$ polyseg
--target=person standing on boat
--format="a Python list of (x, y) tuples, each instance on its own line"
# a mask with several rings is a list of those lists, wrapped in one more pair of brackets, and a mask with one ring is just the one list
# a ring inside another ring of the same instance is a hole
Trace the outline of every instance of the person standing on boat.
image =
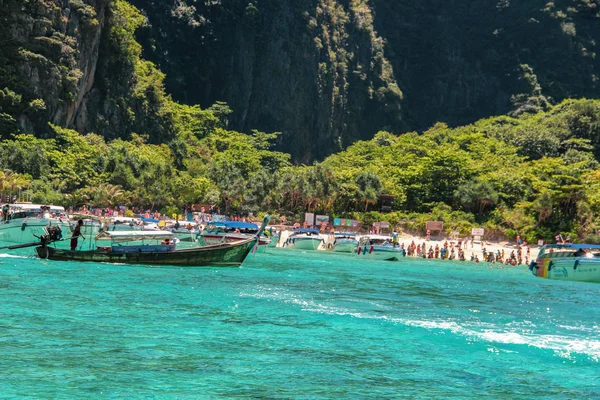
[(83, 225), (83, 220), (79, 218), (77, 225), (74, 230), (71, 239), (70, 246), (72, 251), (75, 251), (77, 247), (78, 242), (78, 238), (81, 236), (85, 241), (85, 239), (81, 233), (81, 228)]
[(10, 209), (8, 204), (5, 204), (2, 208), (2, 219), (5, 221), (9, 220), (8, 219), (9, 211)]

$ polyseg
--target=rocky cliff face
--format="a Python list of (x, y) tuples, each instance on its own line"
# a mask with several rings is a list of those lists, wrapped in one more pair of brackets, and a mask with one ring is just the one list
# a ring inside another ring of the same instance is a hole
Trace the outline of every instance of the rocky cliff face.
[[(464, 124), (489, 115), (537, 111), (568, 97), (597, 97), (600, 63), (596, 53), (600, 32), (598, 0), (568, 0), (516, 2), (508, 0), (422, 0), (205, 0), (0, 0), (0, 133), (5, 135), (19, 130), (43, 135), (48, 133), (47, 121), (84, 132), (97, 132), (108, 138), (127, 137), (134, 132), (148, 135), (153, 142), (168, 142), (175, 134), (163, 85), (164, 75), (140, 56), (155, 62), (166, 75), (166, 91), (180, 102), (208, 107), (217, 101), (226, 101), (233, 110), (229, 127), (236, 130), (282, 131), (277, 148), (291, 153), (296, 161), (308, 163), (336, 151), (357, 140), (370, 138), (380, 129), (396, 132), (424, 129), (441, 120), (451, 125)], [(142, 16), (129, 3), (141, 9)]]
[(155, 141), (167, 141), (171, 136), (169, 116), (157, 115), (152, 106), (163, 101), (162, 76), (152, 65), (139, 60), (140, 47), (133, 39), (133, 32), (141, 23), (141, 15), (123, 0), (69, 0), (45, 1), (41, 0), (0, 0), (0, 134), (4, 136), (17, 132), (34, 133), (40, 136), (52, 134), (48, 122), (70, 128), (75, 128), (83, 133), (95, 131), (109, 138), (127, 137), (133, 132), (147, 133)]
[(413, 129), (425, 129), (437, 120), (460, 126), (491, 115), (534, 111), (544, 108), (546, 101), (559, 102), (566, 97), (598, 97), (600, 63), (596, 56), (600, 34), (600, 2), (596, 0), (536, 0), (524, 2), (507, 0), (451, 1), (434, 0), (412, 1), (371, 0), (372, 5), (376, 13), (375, 27), (388, 42), (388, 54), (409, 104), (404, 105)]
[(363, 1), (309, 0), (280, 0), (205, 2), (179, 1), (167, 4), (161, 1), (133, 0), (134, 4), (146, 13), (149, 23), (139, 34), (147, 57), (158, 63), (167, 76), (167, 89), (178, 100), (207, 106), (217, 101), (226, 101), (234, 111), (230, 128), (245, 131), (255, 128), (266, 131), (282, 131), (279, 149), (290, 152), (297, 161), (306, 162), (323, 157), (357, 140), (370, 138), (379, 129), (386, 128), (397, 131), (402, 128), (402, 93), (395, 80), (391, 65), (385, 56), (384, 41), (373, 29), (371, 8)]
[[(88, 4), (79, 1), (67, 0), (51, 2), (4, 0), (0, 8), (0, 18), (1, 40), (0, 53), (3, 63), (0, 73), (0, 86), (5, 92), (3, 100), (0, 105), (5, 113), (4, 123), (18, 125), (22, 131), (30, 133), (44, 131), (48, 120), (56, 124), (67, 126), (73, 126), (77, 117), (82, 118), (80, 111), (85, 98), (93, 87), (98, 60), (100, 41), (106, 20), (107, 7), (109, 0), (98, 0)], [(7, 111), (13, 116), (14, 121), (10, 121)]]
[(280, 148), (293, 154), (296, 160), (305, 161), (321, 157), (355, 140), (372, 136), (379, 129), (389, 129), (396, 132), (426, 128), (441, 120), (451, 125), (465, 124), (486, 116), (540, 110), (567, 97), (596, 97), (600, 67), (596, 54), (600, 31), (599, 17), (600, 3), (596, 0), (571, 0), (518, 2), (507, 0), (468, 1), (464, 0), (271, 0), (202, 2), (183, 0), (168, 3), (156, 0), (131, 0), (148, 15), (149, 25), (140, 32), (146, 55), (167, 72), (167, 88), (177, 99), (207, 106), (217, 100), (227, 101), (234, 110), (233, 129), (283, 130)]

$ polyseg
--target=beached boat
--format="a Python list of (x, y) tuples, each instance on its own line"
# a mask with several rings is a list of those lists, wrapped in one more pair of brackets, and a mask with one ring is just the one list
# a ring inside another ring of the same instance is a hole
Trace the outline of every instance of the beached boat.
[(349, 253), (353, 252), (356, 248), (358, 244), (358, 241), (355, 233), (345, 233), (341, 232), (339, 233), (335, 232), (335, 238), (333, 244), (333, 252), (342, 252)]
[(320, 232), (315, 229), (298, 228), (294, 229), (290, 235), (282, 245), (283, 248), (297, 249), (302, 250), (317, 250), (323, 241), (323, 239), (319, 236)]
[(391, 261), (403, 259), (405, 253), (403, 249), (393, 243), (393, 239), (391, 236), (375, 235), (367, 235), (361, 237), (357, 246), (353, 252), (357, 257), (376, 260), (389, 260)]
[(530, 264), (529, 268), (535, 276), (549, 279), (575, 281), (596, 282), (600, 282), (600, 245), (576, 244), (550, 244), (542, 247), (539, 252), (536, 260)]
[(47, 206), (38, 204), (26, 203), (13, 203), (2, 207), (9, 210), (6, 215), (0, 222), (0, 242), (19, 243), (37, 241), (44, 233), (44, 228), (48, 226), (59, 226), (68, 230), (70, 226), (68, 218), (63, 207), (51, 205)]
[(41, 245), (35, 248), (37, 255), (41, 258), (60, 261), (101, 262), (124, 264), (137, 264), (191, 267), (211, 266), (234, 267), (240, 266), (250, 251), (252, 251), (258, 241), (258, 237), (268, 222), (268, 217), (266, 217), (262, 228), (257, 232), (257, 236), (251, 237), (241, 241), (193, 248), (177, 249), (174, 242), (175, 236), (172, 232), (164, 231), (114, 231), (100, 232), (96, 238), (96, 248), (92, 250), (80, 251), (75, 251), (60, 249), (52, 246), (52, 242), (62, 239), (62, 235), (59, 227), (47, 228), (48, 232), (42, 239)]
[[(202, 246), (236, 242), (241, 240), (245, 240), (252, 237), (255, 237), (259, 230), (259, 226), (253, 223), (234, 221), (222, 221), (208, 224), (197, 236), (198, 238), (198, 243)], [(264, 236), (260, 236), (258, 244), (258, 250), (263, 251), (271, 243), (271, 239)]]

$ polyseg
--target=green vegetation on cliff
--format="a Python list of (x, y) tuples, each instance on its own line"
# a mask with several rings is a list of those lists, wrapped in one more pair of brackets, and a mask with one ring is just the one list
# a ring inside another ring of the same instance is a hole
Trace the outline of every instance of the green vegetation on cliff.
[[(600, 227), (600, 170), (597, 157), (600, 152), (600, 100), (569, 100), (543, 113), (517, 118), (503, 116), (482, 120), (472, 125), (451, 129), (441, 122), (422, 134), (410, 133), (399, 136), (381, 131), (372, 140), (357, 142), (346, 150), (311, 166), (291, 166), (288, 155), (270, 150), (271, 144), (279, 135), (255, 131), (250, 135), (227, 130), (213, 112), (219, 112), (224, 119), (228, 115), (226, 107), (219, 105), (214, 111), (178, 106), (176, 128), (180, 134), (171, 145), (150, 144), (144, 136), (134, 135), (130, 141), (118, 139), (109, 142), (95, 134), (82, 135), (53, 125), (54, 139), (41, 139), (22, 134), (0, 143), (0, 164), (8, 175), (19, 178), (19, 184), (5, 184), (3, 190), (13, 193), (20, 188), (37, 202), (52, 202), (70, 205), (94, 204), (102, 206), (126, 204), (150, 207), (173, 213), (185, 203), (216, 203), (224, 212), (245, 214), (266, 211), (291, 215), (308, 211), (359, 219), (366, 224), (379, 220), (386, 220), (418, 232), (429, 218), (444, 220), (448, 230), (467, 234), (473, 226), (486, 226), (489, 235), (514, 237), (517, 233), (531, 241), (541, 237), (549, 240), (557, 231), (576, 237), (595, 235)], [(377, 210), (381, 194), (395, 195), (393, 213), (381, 214)]]
[[(53, 2), (4, 0), (0, 13), (0, 187), (3, 194), (20, 192), (41, 203), (60, 203), (67, 206), (127, 204), (153, 208), (172, 214), (185, 203), (216, 203), (224, 212), (244, 214), (265, 211), (295, 215), (308, 211), (360, 219), (364, 224), (384, 219), (410, 230), (422, 230), (427, 219), (443, 219), (448, 230), (467, 233), (472, 226), (485, 226), (490, 234), (548, 239), (560, 231), (573, 237), (595, 235), (600, 225), (600, 100), (556, 100), (580, 93), (592, 93), (597, 62), (591, 55), (576, 66), (566, 60), (570, 74), (579, 74), (578, 84), (558, 80), (559, 65), (546, 71), (523, 54), (505, 64), (514, 66), (512, 85), (498, 79), (490, 88), (506, 88), (493, 103), (505, 116), (486, 118), (457, 128), (414, 114), (419, 101), (432, 105), (424, 110), (446, 109), (454, 123), (468, 117), (463, 113), (486, 96), (470, 83), (473, 75), (452, 75), (469, 63), (456, 46), (449, 59), (459, 59), (444, 77), (432, 70), (451, 61), (438, 59), (425, 63), (425, 53), (401, 48), (398, 35), (411, 24), (376, 26), (401, 10), (413, 10), (417, 21), (428, 7), (411, 3), (385, 13), (387, 1), (351, 0), (224, 2), (166, 2), (146, 0), (69, 0), (62, 7)], [(537, 16), (549, 27), (556, 19), (578, 53), (591, 54), (582, 44), (597, 33), (582, 20), (598, 20), (589, 2), (578, 1), (576, 8), (560, 13), (570, 2), (566, 1), (546, 6)], [(452, 89), (416, 96), (417, 87), (430, 76), (437, 85), (465, 83), (465, 93)], [(377, 212), (381, 194), (394, 195), (393, 213), (383, 214)], [(422, 67), (420, 78), (396, 57), (402, 52)], [(508, 2), (495, 2), (494, 15), (515, 12)], [(347, 149), (308, 166), (291, 163), (323, 157), (340, 148)], [(401, 131), (428, 122), (429, 129), (422, 133)], [(476, 66), (482, 82), (491, 82), (489, 72)], [(488, 18), (486, 1), (464, 15), (479, 11)], [(468, 92), (468, 108), (456, 108), (457, 101)], [(448, 23), (460, 12), (440, 9)], [(451, 30), (445, 38), (455, 38), (458, 32)], [(402, 84), (398, 74), (411, 78)], [(407, 114), (402, 103), (412, 104)], [(473, 26), (484, 27), (485, 18)], [(388, 45), (378, 31), (389, 37)], [(143, 59), (144, 53), (157, 63)]]

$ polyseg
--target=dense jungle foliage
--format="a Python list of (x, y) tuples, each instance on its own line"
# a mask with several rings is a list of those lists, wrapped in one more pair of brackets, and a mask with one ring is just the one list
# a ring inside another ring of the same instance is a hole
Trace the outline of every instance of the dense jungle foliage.
[[(486, 227), (488, 236), (524, 236), (527, 240), (548, 239), (560, 232), (575, 238), (598, 241), (597, 232), (600, 225), (600, 100), (565, 100), (554, 106), (544, 97), (531, 66), (521, 65), (521, 73), (531, 91), (515, 101), (515, 112), (454, 128), (440, 122), (423, 132), (380, 131), (373, 139), (358, 141), (338, 153), (310, 165), (294, 165), (290, 154), (274, 150), (282, 141), (283, 134), (249, 129), (245, 134), (232, 129), (233, 110), (223, 101), (204, 108), (174, 102), (165, 89), (165, 75), (153, 63), (142, 58), (143, 51), (134, 34), (145, 24), (143, 15), (126, 0), (102, 0), (93, 6), (80, 0), (67, 1), (77, 17), (67, 23), (60, 9), (35, 0), (0, 0), (6, 9), (23, 10), (38, 16), (29, 22), (41, 33), (53, 31), (48, 27), (61, 25), (64, 33), (54, 32), (49, 39), (23, 42), (0, 40), (0, 159), (0, 193), (27, 196), (36, 203), (52, 203), (75, 207), (88, 204), (102, 207), (124, 205), (150, 208), (169, 214), (177, 213), (185, 203), (215, 204), (223, 213), (243, 214), (266, 212), (300, 219), (302, 212), (314, 212), (358, 219), (364, 224), (386, 220), (408, 231), (424, 231), (426, 220), (444, 220), (447, 232), (469, 233), (472, 226)], [(382, 88), (380, 95), (393, 103), (403, 95), (390, 79), (391, 65), (381, 55), (376, 78), (371, 78)], [(95, 32), (99, 54), (95, 68), (82, 62), (86, 50), (72, 39), (87, 32)], [(358, 23), (366, 24), (364, 33), (377, 42), (366, 1), (351, 1)], [(347, 87), (347, 65), (335, 46), (326, 51), (338, 61), (337, 90)], [(378, 212), (381, 194), (394, 196), (392, 213)], [(325, 3), (331, 7), (319, 16), (342, 16), (332, 0)], [(15, 21), (4, 18), (0, 33), (7, 36)], [(74, 116), (76, 104), (87, 112)], [(183, 16), (188, 10), (179, 2)], [(386, 112), (401, 112), (392, 106)]]
[[(423, 231), (427, 220), (443, 220), (448, 231), (466, 234), (475, 226), (487, 227), (488, 237), (505, 235), (510, 238), (519, 234), (531, 241), (541, 237), (549, 239), (559, 231), (574, 238), (596, 234), (600, 224), (600, 172), (597, 159), (600, 154), (600, 101), (570, 99), (546, 112), (519, 118), (503, 116), (482, 120), (472, 125), (452, 129), (441, 123), (421, 134), (411, 133), (402, 135), (380, 132), (372, 140), (357, 142), (344, 151), (311, 166), (292, 166), (287, 154), (269, 150), (277, 135), (255, 131), (249, 135), (225, 129), (227, 108), (220, 104), (217, 111), (177, 105), (175, 116), (178, 138), (168, 145), (149, 144), (144, 136), (135, 134), (130, 142), (119, 139), (108, 142), (96, 134), (81, 135), (74, 131), (55, 126), (53, 139), (41, 139), (21, 134), (0, 143), (0, 162), (4, 170), (1, 188), (5, 191), (31, 193), (33, 202), (62, 204), (66, 206), (93, 204), (98, 206), (135, 205), (176, 213), (184, 203), (216, 203), (226, 213), (244, 214), (264, 212), (301, 216), (302, 212), (317, 212), (334, 216), (358, 218), (364, 224), (387, 220), (409, 231)], [(393, 212), (384, 214), (377, 212), (381, 193), (395, 196)]]

